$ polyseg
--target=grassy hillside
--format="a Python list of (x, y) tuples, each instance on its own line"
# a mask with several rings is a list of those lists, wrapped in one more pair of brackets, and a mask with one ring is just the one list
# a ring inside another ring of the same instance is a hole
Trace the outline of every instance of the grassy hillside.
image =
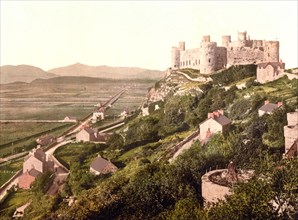
[[(65, 162), (70, 165), (71, 172), (63, 192), (54, 198), (43, 207), (39, 207), (38, 201), (33, 201), (31, 207), (28, 211), (25, 218), (29, 219), (37, 216), (48, 219), (62, 218), (68, 219), (207, 219), (293, 219), (297, 208), (297, 182), (298, 174), (296, 170), (298, 159), (283, 160), (282, 155), (284, 147), (283, 127), (286, 123), (286, 113), (295, 109), (298, 105), (297, 95), (298, 87), (298, 80), (289, 80), (285, 77), (273, 82), (262, 85), (254, 82), (255, 70), (253, 66), (241, 66), (228, 69), (224, 74), (233, 74), (237, 79), (215, 75), (215, 80), (206, 84), (194, 83), (188, 86), (200, 87), (202, 91), (196, 96), (188, 94), (178, 95), (171, 93), (161, 101), (157, 103), (148, 103), (150, 115), (143, 117), (137, 114), (126, 120), (126, 126), (118, 130), (116, 138), (111, 139), (106, 145), (73, 144), (62, 147), (57, 151), (57, 155)], [(226, 168), (231, 159), (235, 162), (238, 168), (255, 169), (255, 177), (246, 183), (235, 184), (234, 194), (228, 197), (226, 202), (222, 202), (211, 209), (203, 209), (203, 200), (201, 192), (201, 176), (205, 174), (206, 170), (218, 168)], [(221, 134), (214, 135), (207, 143), (203, 145), (197, 141), (193, 142), (191, 148), (181, 155), (172, 163), (167, 162), (172, 156), (177, 144), (191, 133), (198, 130), (200, 123), (206, 119), (207, 113), (223, 108), (226, 116), (234, 121), (228, 130)], [(98, 176), (93, 176), (87, 172), (91, 159), (95, 157), (98, 153), (118, 166), (118, 171), (113, 174)], [(271, 115), (258, 116), (258, 110), (267, 98), (272, 102), (283, 101), (283, 107), (277, 110)], [(285, 211), (280, 214), (271, 205), (273, 201), (287, 201), (293, 206), (286, 206)], [(60, 198), (64, 197), (74, 195), (78, 197), (77, 202), (69, 208)], [(237, 89), (236, 84), (246, 81), (246, 88)], [(155, 104), (159, 104), (160, 109), (154, 112)], [(229, 89), (224, 89), (222, 85), (228, 85)]]

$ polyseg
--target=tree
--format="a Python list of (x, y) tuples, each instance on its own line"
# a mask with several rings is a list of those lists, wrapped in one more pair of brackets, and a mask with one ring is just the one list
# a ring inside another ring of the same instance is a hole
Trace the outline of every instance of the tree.
[(122, 135), (115, 133), (113, 133), (107, 142), (107, 145), (110, 146), (111, 149), (122, 149), (124, 145), (124, 137), (123, 139)]

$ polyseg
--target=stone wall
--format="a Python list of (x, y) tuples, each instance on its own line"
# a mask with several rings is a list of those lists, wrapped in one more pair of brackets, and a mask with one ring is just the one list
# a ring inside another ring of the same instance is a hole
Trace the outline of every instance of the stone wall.
[(207, 207), (211, 206), (212, 203), (215, 203), (219, 201), (220, 200), (224, 200), (226, 195), (232, 194), (231, 193), (230, 188), (226, 186), (222, 186), (215, 183), (210, 180), (210, 176), (216, 173), (220, 172), (227, 171), (227, 169), (221, 169), (219, 170), (214, 170), (209, 172), (202, 176), (202, 196), (204, 200), (204, 206)]
[(231, 36), (222, 36), (222, 47), (218, 47), (216, 42), (210, 42), (210, 36), (203, 36), (202, 41), (199, 48), (185, 50), (185, 42), (179, 42), (179, 47), (173, 47), (171, 52), (172, 58), (172, 68), (191, 68), (200, 70), (201, 73), (209, 73), (234, 65), (241, 65), (265, 62), (279, 62), (279, 41), (250, 40), (246, 35), (246, 32), (239, 32), (237, 41), (231, 41)]

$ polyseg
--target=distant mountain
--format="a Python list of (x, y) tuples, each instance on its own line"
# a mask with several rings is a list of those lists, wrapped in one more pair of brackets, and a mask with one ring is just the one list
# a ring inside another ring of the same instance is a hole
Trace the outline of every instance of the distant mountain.
[(47, 72), (49, 72), (62, 76), (83, 76), (101, 78), (123, 79), (134, 78), (139, 78), (154, 79), (158, 80), (164, 77), (164, 73), (163, 71), (146, 69), (134, 67), (111, 67), (103, 65), (104, 66), (90, 66), (78, 63), (75, 64), (63, 67), (52, 69)]
[(28, 65), (19, 65), (15, 66), (11, 65), (4, 65), (6, 66), (1, 66), (0, 73), (0, 83), (2, 84), (7, 83), (18, 82), (30, 82), (36, 79), (47, 79), (55, 77), (57, 77), (57, 75), (45, 71), (40, 68)]

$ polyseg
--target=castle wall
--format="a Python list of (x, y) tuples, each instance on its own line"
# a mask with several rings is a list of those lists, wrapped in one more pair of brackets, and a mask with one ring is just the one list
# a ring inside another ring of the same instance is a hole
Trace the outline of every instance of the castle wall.
[(279, 42), (277, 41), (265, 41), (264, 48), (264, 57), (265, 61), (269, 62), (279, 62)]
[(227, 63), (227, 49), (224, 47), (217, 47), (216, 50), (216, 67), (215, 65), (216, 70), (222, 69), (226, 67)]
[(171, 60), (172, 66), (172, 68), (177, 69), (180, 67), (180, 50), (176, 47), (172, 47), (171, 55), (172, 61)]
[(207, 74), (216, 71), (216, 50), (217, 44), (214, 42), (202, 42), (200, 45), (200, 52), (201, 50), (200, 57), (200, 72), (203, 73)]
[(263, 48), (259, 48), (241, 47), (231, 47), (227, 48), (227, 63), (230, 65), (236, 65), (243, 64), (241, 65), (247, 64), (251, 64), (255, 63), (264, 62), (264, 53), (262, 49)]
[(200, 49), (198, 48), (194, 49), (191, 49), (183, 51), (180, 51), (180, 67), (183, 68), (187, 68), (200, 69), (200, 59), (199, 61), (200, 53)]
[(210, 35), (203, 36), (202, 41), (200, 44), (200, 48), (185, 50), (185, 42), (179, 42), (179, 47), (173, 47), (171, 52), (172, 58), (172, 68), (192, 68), (200, 70), (200, 72), (208, 74), (220, 69), (234, 65), (242, 65), (266, 62), (279, 62), (279, 41), (252, 40), (248, 37), (246, 32), (238, 32), (238, 37), (237, 41), (231, 41), (231, 35), (222, 36), (222, 43), (223, 47), (217, 47), (216, 42), (210, 42)]

